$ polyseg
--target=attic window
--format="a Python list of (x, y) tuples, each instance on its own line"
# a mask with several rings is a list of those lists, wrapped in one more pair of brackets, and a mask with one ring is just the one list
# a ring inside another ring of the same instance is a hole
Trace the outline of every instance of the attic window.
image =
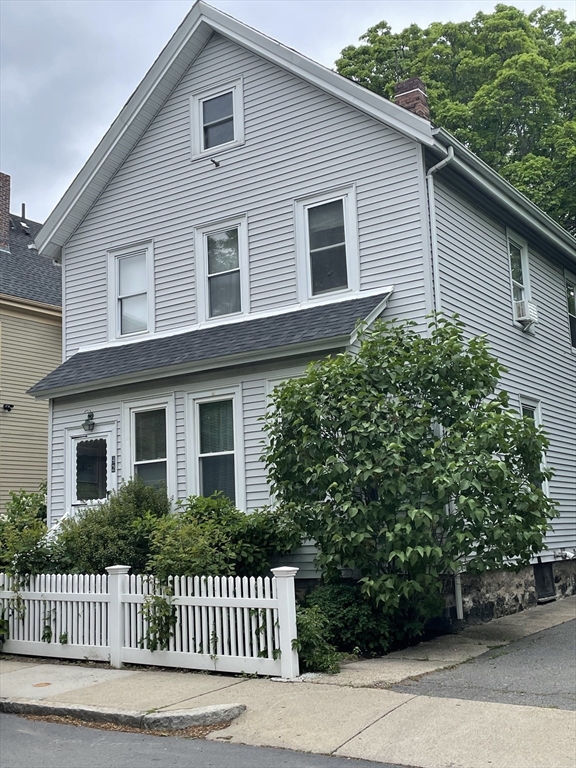
[(244, 139), (242, 79), (210, 90), (195, 94), (191, 98), (192, 157), (204, 156), (217, 150), (221, 147), (226, 149), (242, 144)]

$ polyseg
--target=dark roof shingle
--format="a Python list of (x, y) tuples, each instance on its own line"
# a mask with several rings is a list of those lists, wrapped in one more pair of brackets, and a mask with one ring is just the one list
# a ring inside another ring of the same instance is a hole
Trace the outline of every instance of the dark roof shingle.
[(208, 367), (209, 361), (262, 351), (262, 358), (266, 359), (266, 351), (319, 341), (349, 336), (354, 330), (357, 320), (364, 318), (378, 306), (389, 293), (378, 294), (299, 310), (274, 316), (257, 318), (129, 344), (117, 345), (95, 350), (77, 353), (31, 388), (29, 393), (37, 394), (71, 387), (81, 392), (84, 384), (86, 389), (94, 389), (98, 383), (141, 373), (144, 381), (146, 373), (161, 370), (170, 376), (170, 370), (206, 361)]
[(43, 225), (10, 213), (9, 252), (0, 251), (0, 293), (31, 301), (57, 306), (61, 306), (61, 290), (62, 272), (61, 267), (54, 265), (51, 259), (40, 255), (35, 249), (28, 248)]

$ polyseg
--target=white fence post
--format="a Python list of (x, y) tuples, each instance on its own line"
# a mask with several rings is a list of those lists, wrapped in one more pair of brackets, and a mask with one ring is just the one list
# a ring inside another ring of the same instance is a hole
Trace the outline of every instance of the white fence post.
[(277, 581), (278, 611), (280, 647), (281, 678), (296, 678), (299, 674), (299, 660), (297, 651), (293, 647), (293, 641), (297, 636), (295, 589), (295, 576), (299, 569), (295, 567), (289, 567), (283, 566), (271, 570)]
[(107, 567), (108, 577), (109, 608), (108, 619), (108, 629), (110, 652), (110, 665), (115, 668), (122, 668), (122, 650), (124, 643), (124, 627), (122, 597), (128, 590), (128, 578), (129, 566), (116, 565), (116, 566)]

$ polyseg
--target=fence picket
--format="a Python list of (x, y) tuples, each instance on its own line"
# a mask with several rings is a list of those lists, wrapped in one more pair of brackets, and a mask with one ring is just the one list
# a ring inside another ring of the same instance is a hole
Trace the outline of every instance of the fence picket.
[[(292, 676), (297, 674), (298, 664), (291, 647), (292, 636), (295, 632), (294, 569), (285, 568), (275, 571), (275, 577), (170, 577), (169, 584), (177, 620), (167, 648), (154, 653), (140, 644), (148, 629), (141, 609), (147, 595), (162, 594), (161, 584), (151, 576), (128, 575), (126, 567), (117, 566), (109, 569), (109, 575), (79, 574), (42, 574), (31, 577), (18, 589), (25, 611), (21, 617), (13, 610), (8, 610), (10, 636), (4, 650), (9, 652), (38, 655), (40, 643), (43, 655), (51, 657), (109, 659), (114, 666), (121, 666), (123, 662), (166, 665), (199, 669)], [(8, 608), (17, 585), (12, 578), (0, 573), (0, 606)], [(276, 575), (282, 578), (282, 597), (279, 592)], [(284, 657), (289, 663), (280, 663)]]

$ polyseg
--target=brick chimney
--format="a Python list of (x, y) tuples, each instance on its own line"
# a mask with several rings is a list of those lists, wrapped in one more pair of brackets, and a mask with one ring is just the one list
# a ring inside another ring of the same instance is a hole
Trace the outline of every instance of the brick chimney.
[(0, 250), (9, 251), (10, 217), (10, 176), (0, 172)]
[(430, 113), (426, 91), (426, 87), (420, 78), (414, 77), (395, 85), (394, 90), (396, 104), (404, 108), (429, 121), (430, 119)]

